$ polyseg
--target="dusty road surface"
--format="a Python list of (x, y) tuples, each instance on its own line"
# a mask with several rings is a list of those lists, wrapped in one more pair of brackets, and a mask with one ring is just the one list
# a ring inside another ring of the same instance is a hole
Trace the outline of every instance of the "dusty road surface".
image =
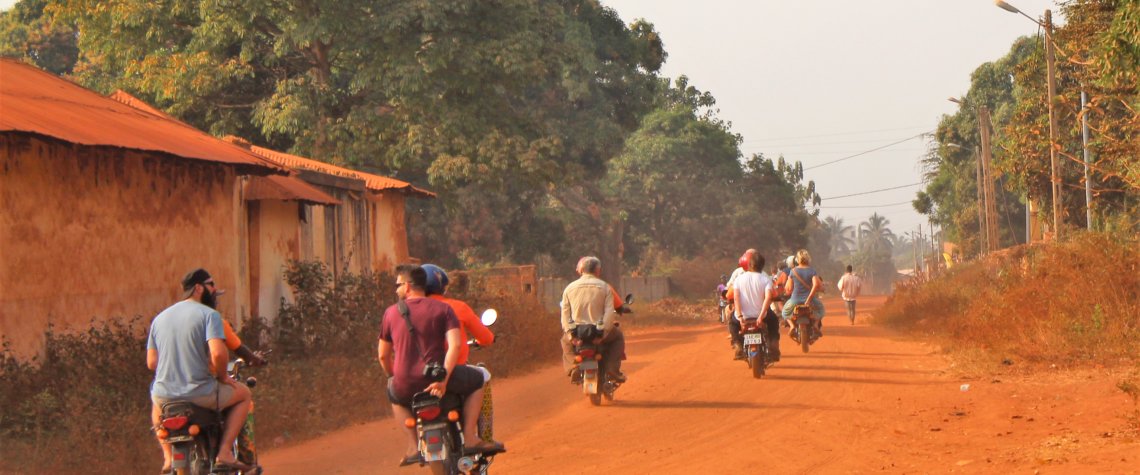
[[(753, 379), (742, 361), (732, 361), (723, 327), (714, 322), (699, 326), (631, 329), (625, 370), (631, 380), (618, 391), (616, 401), (594, 408), (555, 366), (530, 375), (495, 382), (496, 435), (510, 450), (497, 458), (491, 470), (498, 474), (662, 473), (666, 474), (851, 473), (1140, 473), (1140, 443), (1129, 417), (1137, 409), (1133, 400), (1115, 387), (1119, 376), (1111, 370), (965, 378), (936, 349), (868, 323), (866, 317), (883, 299), (864, 298), (856, 326), (848, 326), (841, 301), (831, 300), (825, 336), (806, 355), (783, 337), (783, 358), (762, 380)], [(381, 420), (341, 430), (322, 438), (265, 453), (262, 461), (271, 474), (337, 474), (428, 473), (427, 468), (395, 468), (406, 442), (391, 420)]]

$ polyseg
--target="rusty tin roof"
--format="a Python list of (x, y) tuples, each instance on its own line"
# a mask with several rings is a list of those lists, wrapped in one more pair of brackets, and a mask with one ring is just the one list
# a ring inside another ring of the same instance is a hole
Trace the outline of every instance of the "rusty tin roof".
[(224, 140), (247, 147), (251, 152), (270, 161), (290, 168), (314, 171), (340, 177), (360, 180), (364, 182), (366, 190), (377, 192), (396, 191), (424, 198), (433, 198), (437, 195), (430, 191), (422, 189), (403, 181), (391, 178), (350, 169), (311, 159), (269, 149), (253, 145), (241, 138), (229, 136)]
[(113, 147), (163, 153), (189, 159), (235, 166), (241, 172), (256, 175), (285, 174), (289, 171), (275, 163), (262, 159), (235, 145), (221, 140), (162, 114), (135, 107), (104, 96), (32, 66), (12, 59), (0, 58), (0, 133), (9, 132), (36, 134), (80, 145)]
[(262, 177), (253, 177), (246, 189), (245, 200), (269, 200), (298, 201), (321, 205), (340, 205), (342, 202), (293, 175), (287, 176), (270, 175)]

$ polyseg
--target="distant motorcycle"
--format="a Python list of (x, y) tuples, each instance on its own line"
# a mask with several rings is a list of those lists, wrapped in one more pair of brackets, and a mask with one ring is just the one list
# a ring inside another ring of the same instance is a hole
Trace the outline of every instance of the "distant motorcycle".
[(746, 362), (751, 370), (753, 377), (758, 379), (764, 376), (766, 368), (769, 364), (768, 357), (768, 351), (767, 332), (763, 324), (762, 319), (746, 319), (742, 326), (741, 332), (743, 336), (744, 353)]
[[(414, 417), (406, 420), (405, 425), (416, 430), (417, 444), (420, 455), (421, 464), (429, 464), (433, 473), (450, 475), (465, 474), (487, 474), (495, 456), (505, 450), (466, 454), (462, 451), (465, 445), (461, 423), (463, 401), (461, 397), (451, 393), (445, 393), (442, 399), (424, 390), (413, 395), (411, 407)], [(490, 424), (492, 415), (488, 389), (485, 387), (483, 408), (479, 422), (479, 433), (482, 438), (489, 439), (491, 432)], [(488, 309), (481, 314), (481, 320), (485, 326), (489, 327), (497, 321), (498, 315), (494, 309)], [(474, 347), (479, 345), (472, 338), (467, 344)]]
[[(583, 390), (593, 405), (600, 405), (603, 397), (610, 402), (614, 399), (614, 394), (621, 384), (620, 382), (610, 379), (606, 373), (599, 368), (603, 357), (596, 340), (601, 339), (603, 332), (593, 324), (579, 324), (574, 328), (572, 342), (575, 354), (575, 369), (572, 373), (571, 382), (582, 386)], [(633, 313), (629, 306), (633, 300), (633, 294), (627, 294), (621, 307), (616, 310), (620, 314)]]
[[(260, 475), (263, 469), (257, 463), (253, 438), (254, 432), (252, 403), (244, 425), (232, 447), (218, 447), (221, 441), (226, 412), (199, 407), (189, 402), (179, 401), (162, 405), (161, 421), (157, 430), (157, 436), (172, 447), (172, 469), (176, 475), (205, 475), (213, 473), (226, 473), (238, 475)], [(215, 461), (220, 450), (232, 450), (238, 462), (249, 468), (229, 471), (215, 467)], [(228, 364), (227, 371), (234, 380), (241, 380), (240, 370), (247, 365), (243, 359), (237, 359)], [(256, 378), (250, 377), (244, 381), (251, 390), (257, 383)]]
[(730, 318), (726, 310), (729, 305), (726, 294), (727, 294), (727, 290), (722, 283), (717, 289), (718, 307), (718, 319), (719, 323), (723, 324), (727, 323), (727, 318)]
[(809, 350), (809, 346), (820, 338), (819, 323), (812, 310), (811, 306), (806, 304), (797, 305), (793, 308), (792, 329), (790, 336), (795, 341), (800, 344), (802, 351), (806, 354)]

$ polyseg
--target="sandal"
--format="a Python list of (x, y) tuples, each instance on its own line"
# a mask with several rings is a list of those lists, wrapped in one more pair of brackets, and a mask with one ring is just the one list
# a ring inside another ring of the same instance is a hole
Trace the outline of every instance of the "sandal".
[(401, 467), (417, 464), (422, 464), (423, 460), (419, 452), (413, 454), (404, 456), (401, 460), (398, 466)]
[(499, 442), (482, 440), (471, 446), (466, 446), (462, 449), (464, 453), (476, 453), (499, 452), (505, 451), (505, 446)]

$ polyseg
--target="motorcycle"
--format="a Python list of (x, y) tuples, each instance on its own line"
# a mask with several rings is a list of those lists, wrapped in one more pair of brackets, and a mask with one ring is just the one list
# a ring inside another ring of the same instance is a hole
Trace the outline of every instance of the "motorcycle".
[[(226, 412), (200, 407), (185, 401), (165, 403), (161, 409), (162, 413), (157, 435), (172, 447), (172, 459), (171, 468), (176, 475), (206, 475), (212, 473), (229, 473), (237, 475), (260, 475), (263, 470), (257, 462), (254, 440), (254, 423), (252, 402), (244, 425), (232, 447), (220, 447)], [(219, 450), (232, 450), (239, 463), (249, 468), (234, 470), (225, 470), (214, 466)], [(248, 364), (241, 358), (228, 363), (227, 371), (231, 378), (240, 382), (240, 371)], [(257, 385), (257, 379), (251, 376), (244, 383), (251, 389)]]
[[(601, 362), (603, 357), (598, 344), (594, 341), (601, 338), (603, 332), (593, 324), (579, 324), (574, 328), (572, 342), (575, 354), (575, 369), (572, 373), (571, 380), (572, 384), (581, 385), (592, 405), (599, 406), (603, 398), (609, 401), (613, 401), (616, 390), (621, 386), (621, 382), (609, 378), (605, 371), (600, 370)], [(633, 313), (629, 306), (633, 301), (633, 294), (627, 294), (623, 305), (617, 309), (617, 313), (622, 314)]]
[(745, 359), (752, 372), (753, 377), (758, 379), (765, 375), (765, 370), (769, 364), (767, 360), (768, 350), (767, 333), (763, 324), (762, 319), (746, 319), (742, 326), (742, 330)]
[(811, 306), (806, 304), (797, 305), (793, 308), (792, 329), (790, 336), (795, 341), (800, 344), (803, 353), (809, 352), (809, 346), (817, 341), (821, 335), (818, 320), (814, 315)]
[(727, 318), (731, 317), (725, 312), (729, 305), (726, 295), (727, 293), (727, 289), (723, 288), (723, 284), (718, 287), (717, 295), (718, 297), (718, 317), (719, 323), (723, 324), (727, 323)]
[[(506, 451), (499, 450), (465, 454), (463, 450), (465, 444), (461, 425), (463, 401), (460, 396), (450, 393), (445, 393), (442, 398), (423, 390), (413, 395), (411, 407), (414, 417), (405, 421), (406, 427), (415, 428), (420, 456), (420, 465), (429, 464), (433, 473), (450, 475), (465, 474), (487, 474), (495, 455)], [(489, 382), (484, 387), (484, 398), (477, 430), (483, 440), (491, 440), (491, 428), (492, 418)], [(481, 320), (484, 325), (490, 327), (497, 321), (498, 315), (494, 309), (488, 309), (481, 314)], [(473, 338), (466, 343), (473, 348), (480, 348)], [(484, 368), (485, 380), (489, 374)]]

